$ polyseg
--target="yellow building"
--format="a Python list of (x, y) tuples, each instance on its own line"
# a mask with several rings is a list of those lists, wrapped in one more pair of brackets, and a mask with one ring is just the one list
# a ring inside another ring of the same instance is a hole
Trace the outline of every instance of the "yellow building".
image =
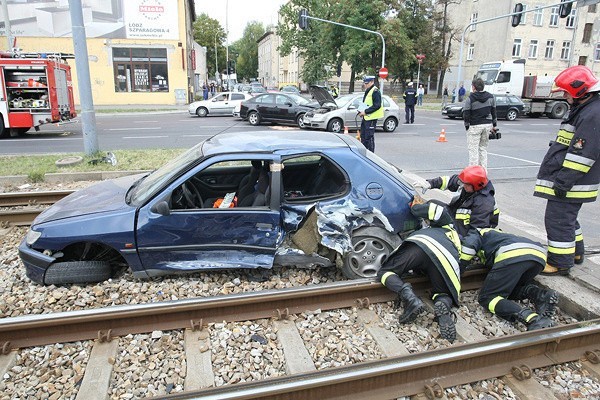
[[(149, 104), (184, 104), (192, 99), (196, 58), (194, 53), (192, 24), (195, 19), (194, 0), (82, 0), (84, 25), (86, 32), (90, 74), (94, 104), (102, 105)], [(68, 0), (45, 1), (33, 0), (8, 1), (8, 15), (10, 20), (12, 36), (16, 39), (16, 47), (27, 53), (63, 52), (74, 53)], [(79, 103), (75, 60), (68, 60), (71, 66), (74, 86), (75, 102)], [(0, 34), (6, 38), (6, 30), (2, 27)], [(5, 18), (0, 7), (0, 22)]]

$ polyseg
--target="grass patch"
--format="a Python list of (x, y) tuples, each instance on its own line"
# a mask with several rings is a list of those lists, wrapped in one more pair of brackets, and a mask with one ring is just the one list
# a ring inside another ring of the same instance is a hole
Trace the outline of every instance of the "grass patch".
[[(153, 170), (163, 165), (170, 160), (185, 151), (187, 149), (152, 149), (148, 150), (117, 150), (113, 151), (117, 159), (116, 167), (102, 161), (94, 165), (89, 161), (101, 158), (106, 154), (105, 152), (92, 156), (86, 156), (81, 153), (71, 153), (47, 155), (5, 156), (0, 156), (0, 176), (27, 175), (30, 181), (35, 182), (43, 181), (45, 173), (107, 171)], [(84, 161), (75, 165), (64, 167), (55, 166), (55, 162), (60, 159), (74, 156), (82, 156)]]

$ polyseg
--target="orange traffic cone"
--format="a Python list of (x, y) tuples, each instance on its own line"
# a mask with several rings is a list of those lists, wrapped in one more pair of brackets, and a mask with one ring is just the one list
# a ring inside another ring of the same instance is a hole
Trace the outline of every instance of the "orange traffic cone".
[(357, 140), (361, 140), (361, 133), (359, 128), (357, 131), (356, 138)]
[(436, 141), (439, 142), (447, 142), (446, 137), (445, 127), (444, 129), (443, 127), (439, 137)]
[(347, 126), (344, 126), (344, 134), (349, 134), (349, 131)]

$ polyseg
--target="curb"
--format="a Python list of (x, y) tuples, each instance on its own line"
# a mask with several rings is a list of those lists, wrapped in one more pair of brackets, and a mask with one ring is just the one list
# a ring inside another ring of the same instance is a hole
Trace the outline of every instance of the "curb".
[[(79, 181), (88, 181), (112, 179), (124, 176), (152, 172), (149, 170), (135, 170), (133, 171), (103, 171), (85, 172), (63, 173), (48, 173), (44, 175), (44, 182), (49, 183), (63, 183)], [(0, 176), (0, 184), (4, 185), (9, 184), (17, 185), (20, 184), (31, 183), (27, 175), (17, 175), (15, 176)]]

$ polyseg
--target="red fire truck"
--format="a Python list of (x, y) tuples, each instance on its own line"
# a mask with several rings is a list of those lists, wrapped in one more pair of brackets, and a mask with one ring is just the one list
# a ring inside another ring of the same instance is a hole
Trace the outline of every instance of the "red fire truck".
[(21, 135), (28, 131), (32, 127), (37, 131), (42, 124), (64, 122), (76, 117), (70, 67), (66, 62), (66, 58), (74, 58), (73, 55), (61, 53), (38, 53), (0, 52), (0, 137), (5, 137)]

